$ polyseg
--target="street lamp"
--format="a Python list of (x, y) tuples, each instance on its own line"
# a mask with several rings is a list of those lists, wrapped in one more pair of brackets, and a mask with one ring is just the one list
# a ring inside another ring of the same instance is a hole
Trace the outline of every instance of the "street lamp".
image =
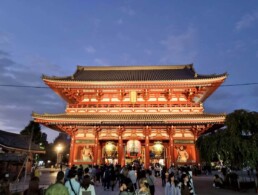
[(56, 160), (57, 165), (60, 164), (60, 167), (62, 170), (61, 165), (62, 167), (61, 162), (62, 158), (61, 157), (61, 153), (63, 149), (63, 146), (60, 144), (59, 143), (56, 147), (57, 157), (57, 162)]

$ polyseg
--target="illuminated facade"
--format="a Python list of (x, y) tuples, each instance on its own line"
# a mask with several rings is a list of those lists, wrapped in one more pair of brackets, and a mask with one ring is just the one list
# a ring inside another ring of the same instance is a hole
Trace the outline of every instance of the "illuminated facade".
[(117, 163), (123, 165), (136, 159), (148, 166), (152, 163), (159, 162), (167, 165), (176, 164), (194, 164), (199, 162), (198, 152), (195, 147), (195, 140), (203, 133), (222, 126), (225, 119), (225, 114), (209, 114), (204, 112), (203, 102), (223, 83), (227, 76), (226, 74), (216, 75), (198, 75), (195, 71), (192, 64), (187, 65), (173, 66), (116, 66), (104, 67), (78, 66), (76, 71), (72, 76), (64, 77), (53, 77), (43, 76), (43, 80), (47, 85), (67, 102), (65, 113), (57, 114), (39, 114), (33, 113), (34, 120), (52, 129), (68, 133), (71, 137), (70, 164), (90, 164)]

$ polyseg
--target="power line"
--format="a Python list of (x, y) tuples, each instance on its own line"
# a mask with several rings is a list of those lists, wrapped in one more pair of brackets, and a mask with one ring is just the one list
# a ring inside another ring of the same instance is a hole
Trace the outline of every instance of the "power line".
[[(6, 87), (21, 88), (30, 88), (45, 89), (49, 89), (49, 87), (44, 86), (40, 86), (24, 85), (18, 85), (4, 84), (0, 84), (0, 87)], [(258, 85), (258, 82), (253, 82), (255, 83), (242, 83), (232, 84), (228, 84), (220, 85), (220, 87), (229, 87), (244, 86)], [(213, 86), (215, 85), (211, 86), (209, 87), (215, 87)]]
[(0, 84), (0, 87), (9, 87), (24, 88), (40, 88), (41, 89), (42, 88), (49, 89), (49, 87), (43, 86), (37, 86), (23, 85), (14, 85), (8, 84), (4, 85)]
[(258, 83), (240, 83), (236, 84), (233, 84), (221, 85), (221, 87), (225, 87), (238, 86), (243, 86), (254, 85), (258, 85)]

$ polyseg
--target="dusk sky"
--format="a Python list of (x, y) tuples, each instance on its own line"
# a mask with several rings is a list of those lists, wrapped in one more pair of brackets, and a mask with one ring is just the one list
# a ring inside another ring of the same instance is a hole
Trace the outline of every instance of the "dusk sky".
[[(75, 71), (77, 65), (92, 66), (131, 65), (177, 65), (193, 63), (197, 74), (220, 74), (226, 72), (230, 75), (225, 83), (213, 94), (204, 103), (206, 113), (229, 113), (237, 109), (246, 109), (252, 111), (258, 111), (258, 83), (258, 49), (258, 0), (222, 0), (218, 1), (192, 0), (161, 1), (153, 0), (113, 0), (93, 1), (79, 0), (75, 1), (53, 0), (28, 0), (24, 1), (16, 0), (0, 2), (0, 87), (1, 91), (0, 100), (0, 129), (18, 133), (32, 120), (31, 113), (64, 113), (66, 103), (50, 89), (46, 88), (20, 87), (8, 87), (4, 85), (25, 86), (45, 86), (41, 78), (42, 74), (50, 76), (71, 76)], [(42, 130), (48, 134), (48, 140), (51, 141), (57, 136), (57, 132), (42, 127)], [(250, 83), (254, 83), (249, 85), (237, 85)]]

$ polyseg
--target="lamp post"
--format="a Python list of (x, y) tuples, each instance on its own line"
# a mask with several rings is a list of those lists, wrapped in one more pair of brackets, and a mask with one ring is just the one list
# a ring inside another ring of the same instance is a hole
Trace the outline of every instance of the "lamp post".
[(57, 161), (56, 159), (57, 167), (59, 163), (60, 165), (61, 171), (62, 169), (62, 164), (61, 166), (62, 161), (61, 163), (62, 159), (61, 156), (60, 156), (63, 149), (63, 146), (60, 144), (59, 143), (56, 147), (57, 157)]

